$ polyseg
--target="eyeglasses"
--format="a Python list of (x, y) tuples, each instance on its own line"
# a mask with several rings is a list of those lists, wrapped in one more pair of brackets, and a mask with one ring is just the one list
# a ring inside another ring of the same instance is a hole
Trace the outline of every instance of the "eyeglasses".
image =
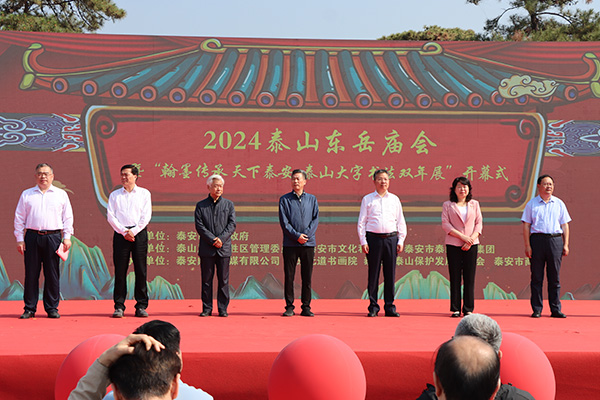
[(51, 172), (38, 172), (35, 174), (39, 177), (47, 177), (53, 175), (53, 173)]

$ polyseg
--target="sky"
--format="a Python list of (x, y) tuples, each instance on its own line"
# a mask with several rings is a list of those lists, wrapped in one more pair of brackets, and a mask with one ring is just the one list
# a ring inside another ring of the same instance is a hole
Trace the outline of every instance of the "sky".
[(422, 30), (425, 25), (437, 25), (449, 28), (457, 27), (482, 32), (485, 20), (498, 16), (506, 6), (509, 1), (485, 0), (478, 6), (468, 4), (463, 0), (280, 0), (113, 0), (120, 7), (127, 11), (127, 17), (115, 23), (109, 21), (99, 33), (116, 34), (168, 35), (187, 36), (278, 38), (319, 39), (376, 39), (389, 34), (410, 30)]

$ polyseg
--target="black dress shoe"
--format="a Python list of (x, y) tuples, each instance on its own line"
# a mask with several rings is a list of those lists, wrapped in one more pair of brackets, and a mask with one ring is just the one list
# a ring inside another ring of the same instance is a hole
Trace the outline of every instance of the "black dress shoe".
[(460, 312), (458, 311), (454, 312), (451, 315), (451, 317), (456, 318), (460, 317)]
[(114, 318), (123, 318), (124, 316), (124, 310), (119, 308), (116, 308), (112, 316)]
[(60, 318), (60, 313), (59, 315), (58, 311), (53, 311), (48, 313), (48, 318), (56, 319)]
[(212, 312), (213, 311), (203, 311), (198, 315), (201, 317), (206, 317), (211, 316)]
[(551, 315), (552, 318), (566, 318), (567, 316), (563, 313), (560, 311), (555, 311), (557, 312), (552, 312)]
[(540, 318), (541, 316), (541, 312), (536, 311), (532, 313), (531, 317), (534, 318)]
[(378, 313), (374, 311), (369, 311), (369, 314), (368, 312), (367, 317), (377, 317), (377, 315)]
[(301, 314), (299, 315), (309, 317), (314, 317), (314, 313), (310, 310), (302, 310)]
[(281, 315), (285, 317), (290, 317), (296, 314), (294, 313), (293, 309), (286, 309), (286, 311)]
[(30, 311), (26, 311), (18, 318), (23, 319), (28, 319), (33, 318), (35, 317), (35, 313)]
[(222, 317), (228, 317), (228, 315), (227, 311), (219, 311), (219, 316)]
[(400, 314), (396, 311), (386, 311), (385, 314), (386, 317), (400, 317)]

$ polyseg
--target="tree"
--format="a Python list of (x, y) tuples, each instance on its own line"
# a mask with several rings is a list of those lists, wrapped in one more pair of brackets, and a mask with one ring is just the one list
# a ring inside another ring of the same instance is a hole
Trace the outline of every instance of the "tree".
[[(442, 28), (438, 26), (425, 26), (423, 32), (407, 31), (382, 37), (381, 40), (406, 40), (451, 41), (465, 40), (484, 41), (488, 40), (501, 41), (600, 41), (600, 13), (589, 10), (573, 8), (579, 3), (591, 4), (592, 0), (497, 0), (508, 4), (505, 10), (497, 17), (486, 21), (483, 33), (476, 33), (471, 30), (464, 30), (457, 28)], [(478, 5), (484, 0), (465, 0), (470, 4)]]
[(423, 31), (416, 32), (411, 30), (382, 37), (378, 40), (409, 40), (432, 41), (472, 41), (483, 40), (482, 35), (477, 34), (472, 30), (465, 30), (458, 28), (443, 28), (436, 25), (431, 26), (424, 26)]
[[(487, 38), (493, 40), (512, 40), (519, 41), (523, 40), (538, 41), (567, 41), (598, 40), (600, 36), (600, 13), (590, 10), (570, 9), (580, 3), (590, 4), (593, 0), (510, 0), (506, 9), (498, 16), (487, 21), (484, 28)], [(480, 4), (482, 0), (465, 0), (469, 3), (476, 5)], [(502, 24), (507, 18), (509, 24)]]
[(124, 18), (126, 14), (125, 10), (119, 8), (110, 0), (0, 0), (0, 30), (59, 32), (73, 32), (80, 33), (98, 31), (108, 19), (113, 21)]

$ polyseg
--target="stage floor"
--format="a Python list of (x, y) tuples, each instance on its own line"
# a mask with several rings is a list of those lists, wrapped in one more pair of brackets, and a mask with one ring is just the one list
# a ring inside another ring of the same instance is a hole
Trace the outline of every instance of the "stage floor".
[[(401, 318), (366, 318), (367, 300), (314, 300), (312, 306), (316, 316), (312, 318), (297, 316), (289, 318), (280, 317), (285, 307), (283, 300), (239, 300), (230, 302), (229, 317), (198, 317), (202, 307), (200, 300), (171, 300), (167, 301), (150, 301), (149, 318), (169, 321), (181, 330), (184, 359), (184, 381), (202, 388), (220, 400), (229, 398), (266, 399), (266, 386), (270, 365), (280, 350), (295, 338), (314, 333), (333, 335), (346, 343), (360, 356), (367, 378), (367, 399), (374, 400), (415, 398), (431, 379), (433, 353), (440, 344), (451, 337), (458, 320), (450, 317), (448, 300), (400, 300), (396, 302)], [(46, 319), (41, 302), (35, 320), (18, 320), (22, 311), (22, 302), (3, 301), (0, 315), (2, 323), (0, 346), (0, 399), (23, 398), (52, 399), (54, 379), (64, 357), (78, 344), (89, 337), (103, 333), (128, 334), (147, 320), (133, 317), (133, 301), (127, 302), (126, 318), (112, 319), (112, 301), (61, 301), (61, 320)], [(514, 332), (531, 339), (545, 352), (553, 366), (557, 383), (557, 399), (598, 398), (600, 382), (600, 303), (596, 301), (563, 301), (563, 310), (568, 316), (567, 320), (550, 318), (548, 309), (540, 319), (531, 319), (529, 302), (524, 300), (478, 300), (475, 311), (493, 317), (505, 332)], [(35, 370), (37, 385), (17, 383), (19, 376), (31, 382), (31, 372)]]

